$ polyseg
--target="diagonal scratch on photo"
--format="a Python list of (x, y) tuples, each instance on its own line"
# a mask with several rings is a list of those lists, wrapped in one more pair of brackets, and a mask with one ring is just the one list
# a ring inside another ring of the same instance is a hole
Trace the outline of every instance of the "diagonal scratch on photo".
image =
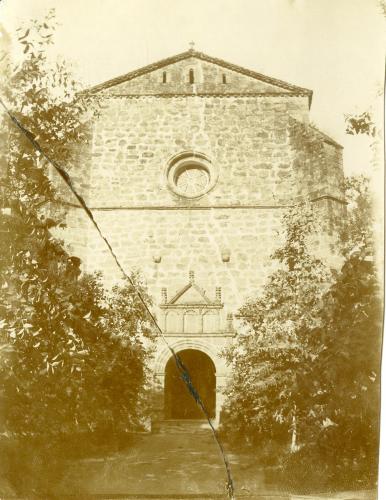
[(384, 63), (386, 0), (242, 0), (143, 0), (4, 0), (0, 4), (0, 499), (131, 499), (382, 500), (381, 393), (381, 368), (384, 304), (384, 188), (383, 155)]

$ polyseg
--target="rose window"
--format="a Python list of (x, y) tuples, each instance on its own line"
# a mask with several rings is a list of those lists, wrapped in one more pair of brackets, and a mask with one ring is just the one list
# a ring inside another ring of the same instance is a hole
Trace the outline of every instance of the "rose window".
[(192, 152), (184, 152), (177, 155), (171, 159), (167, 167), (166, 174), (168, 186), (173, 192), (181, 197), (188, 198), (198, 198), (202, 196), (212, 189), (215, 185), (217, 180), (217, 170), (204, 153)]
[(177, 173), (175, 181), (176, 186), (180, 193), (186, 196), (195, 196), (205, 191), (209, 183), (209, 175), (206, 169), (199, 166), (189, 166), (189, 165), (181, 169), (181, 171)]

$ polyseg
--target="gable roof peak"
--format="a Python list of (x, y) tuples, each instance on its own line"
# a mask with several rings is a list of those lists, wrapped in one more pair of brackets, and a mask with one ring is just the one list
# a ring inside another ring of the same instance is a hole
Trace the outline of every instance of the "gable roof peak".
[(224, 68), (244, 75), (257, 80), (282, 88), (290, 93), (308, 95), (310, 103), (312, 98), (312, 90), (297, 86), (276, 78), (269, 77), (257, 72), (215, 57), (210, 56), (202, 52), (195, 50), (193, 41), (191, 46), (188, 50), (170, 57), (163, 59), (112, 79), (88, 89), (88, 92), (95, 93), (101, 91), (143, 75), (189, 58), (195, 58)]

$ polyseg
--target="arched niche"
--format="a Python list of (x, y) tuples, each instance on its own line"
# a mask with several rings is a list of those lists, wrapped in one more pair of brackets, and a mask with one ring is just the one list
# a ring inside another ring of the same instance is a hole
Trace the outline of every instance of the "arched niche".
[(185, 311), (183, 319), (183, 333), (202, 333), (202, 316), (198, 310), (192, 310), (188, 309), (190, 310)]
[(165, 316), (166, 318), (166, 332), (171, 333), (181, 333), (183, 330), (183, 315), (181, 312), (177, 311), (167, 311)]
[(215, 333), (219, 331), (219, 315), (217, 310), (209, 310), (205, 312), (204, 312), (202, 320), (203, 320), (203, 333)]

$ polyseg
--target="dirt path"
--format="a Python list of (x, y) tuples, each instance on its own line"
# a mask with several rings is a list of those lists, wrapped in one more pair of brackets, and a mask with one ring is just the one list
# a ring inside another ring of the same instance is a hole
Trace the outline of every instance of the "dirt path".
[[(207, 498), (211, 496), (218, 498), (226, 498), (225, 491), (226, 477), (224, 465), (217, 446), (210, 431), (195, 433), (157, 434), (139, 435), (132, 447), (124, 451), (104, 458), (81, 460), (72, 463), (60, 486), (60, 492), (64, 494), (96, 494), (161, 495), (196, 495), (200, 498)], [(239, 493), (246, 493), (250, 491), (261, 491), (265, 489), (263, 472), (250, 470), (243, 457), (229, 454), (235, 486)]]
[[(57, 494), (59, 498), (64, 498), (68, 495), (77, 499), (87, 498), (91, 495), (105, 499), (122, 498), (143, 500), (158, 499), (183, 500), (190, 499), (210, 500), (227, 499), (226, 490), (226, 475), (221, 456), (210, 430), (195, 432), (169, 432), (158, 434), (149, 434), (137, 435), (131, 447), (123, 451), (100, 458), (79, 460), (71, 462), (66, 475), (58, 487)], [(237, 500), (249, 499), (268, 500), (376, 500), (376, 492), (370, 491), (347, 492), (306, 496), (300, 495), (291, 495), (275, 490), (272, 484), (266, 484), (263, 470), (258, 466), (252, 456), (235, 454), (226, 449), (231, 468)]]

